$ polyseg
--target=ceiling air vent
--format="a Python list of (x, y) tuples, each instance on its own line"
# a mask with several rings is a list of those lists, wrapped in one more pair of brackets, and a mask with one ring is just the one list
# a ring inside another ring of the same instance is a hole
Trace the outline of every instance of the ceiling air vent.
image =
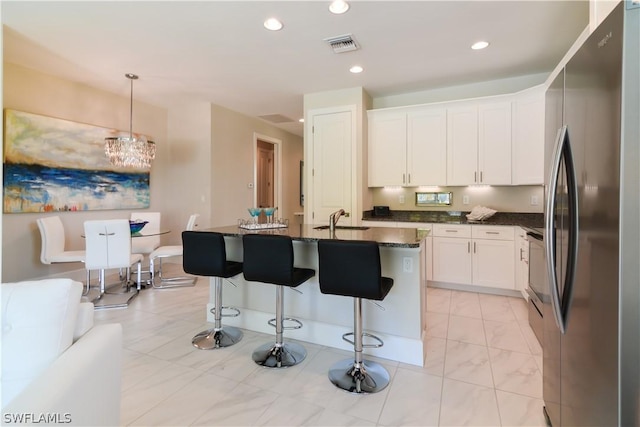
[(350, 33), (345, 35), (337, 36), (324, 39), (331, 47), (335, 53), (342, 53), (352, 51), (359, 49), (359, 45)]

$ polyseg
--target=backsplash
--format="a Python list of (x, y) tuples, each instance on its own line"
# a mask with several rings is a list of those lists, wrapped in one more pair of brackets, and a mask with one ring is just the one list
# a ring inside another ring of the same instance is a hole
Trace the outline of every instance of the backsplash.
[[(421, 210), (436, 211), (470, 211), (474, 206), (479, 205), (485, 206), (501, 212), (528, 213), (543, 213), (543, 186), (537, 185), (535, 186), (477, 186), (455, 187), (396, 187), (374, 188), (372, 192), (373, 205), (387, 205), (393, 210), (402, 210), (417, 211)], [(415, 205), (415, 192), (453, 192), (453, 202), (451, 206), (440, 206), (419, 207)], [(468, 199), (468, 204), (464, 204), (465, 195)], [(531, 205), (532, 200), (537, 201), (537, 205)]]

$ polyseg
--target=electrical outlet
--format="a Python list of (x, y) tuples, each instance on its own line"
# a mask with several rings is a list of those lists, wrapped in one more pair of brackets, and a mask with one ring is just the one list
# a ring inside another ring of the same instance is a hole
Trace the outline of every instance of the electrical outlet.
[(399, 202), (400, 204), (404, 204), (405, 202), (405, 196), (403, 195), (399, 195)]
[(530, 198), (530, 204), (533, 206), (537, 206), (539, 203), (538, 196), (536, 195), (532, 195)]
[(406, 257), (404, 257), (403, 260), (403, 271), (409, 273), (411, 273), (413, 270), (413, 265), (412, 258)]
[(470, 203), (469, 196), (467, 195), (463, 195), (463, 203), (464, 205), (468, 205)]

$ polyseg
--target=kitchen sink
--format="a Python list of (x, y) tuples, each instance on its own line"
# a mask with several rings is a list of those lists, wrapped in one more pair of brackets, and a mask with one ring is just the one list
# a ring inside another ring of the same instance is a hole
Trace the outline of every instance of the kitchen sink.
[[(360, 230), (362, 231), (367, 230), (371, 227), (361, 226), (336, 226), (335, 229), (348, 230)], [(314, 229), (319, 230), (325, 230), (330, 228), (330, 226), (328, 225), (324, 225), (320, 226), (314, 227)]]

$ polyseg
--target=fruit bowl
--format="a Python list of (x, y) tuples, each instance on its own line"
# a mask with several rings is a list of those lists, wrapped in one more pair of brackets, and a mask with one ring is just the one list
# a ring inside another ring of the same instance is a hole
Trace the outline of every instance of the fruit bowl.
[(148, 222), (148, 221), (135, 220), (135, 221), (130, 220), (129, 222), (130, 226), (131, 233), (137, 233), (141, 231)]

